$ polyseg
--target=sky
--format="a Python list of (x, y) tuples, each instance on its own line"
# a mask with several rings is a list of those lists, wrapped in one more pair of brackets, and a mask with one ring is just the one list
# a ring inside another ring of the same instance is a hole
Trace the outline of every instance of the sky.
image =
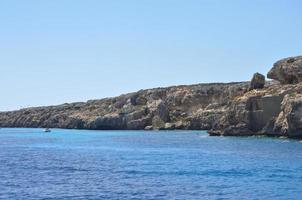
[(276, 60), (283, 58), (302, 54), (302, 1), (298, 0), (195, 0), (51, 0), (47, 1), (35, 0), (0, 0), (0, 110), (5, 111), (34, 106), (53, 105), (69, 102), (75, 102), (114, 96), (143, 89), (176, 85), (215, 82), (249, 81), (255, 72), (266, 74)]

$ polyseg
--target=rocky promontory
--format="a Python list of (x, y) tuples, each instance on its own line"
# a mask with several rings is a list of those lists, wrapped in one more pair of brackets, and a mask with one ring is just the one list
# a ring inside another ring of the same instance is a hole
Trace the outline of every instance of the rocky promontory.
[(302, 56), (283, 59), (275, 63), (271, 70), (268, 73), (267, 77), (275, 80), (269, 86), (261, 88), (254, 88), (240, 96), (234, 98), (226, 108), (226, 112), (220, 117), (215, 120), (217, 120), (215, 124), (209, 132), (212, 135), (235, 136), (258, 135), (293, 137), (302, 137), (302, 84)]
[(66, 104), (55, 106), (28, 108), (9, 112), (0, 112), (0, 127), (37, 127), (104, 130), (172, 130), (176, 129), (199, 130), (209, 130), (210, 135), (236, 136), (259, 135), (295, 137), (302, 137), (302, 56), (283, 59), (275, 63), (266, 76), (274, 81), (266, 81), (263, 75), (255, 73), (251, 81), (246, 82), (201, 84), (142, 90), (116, 97), (90, 101)]

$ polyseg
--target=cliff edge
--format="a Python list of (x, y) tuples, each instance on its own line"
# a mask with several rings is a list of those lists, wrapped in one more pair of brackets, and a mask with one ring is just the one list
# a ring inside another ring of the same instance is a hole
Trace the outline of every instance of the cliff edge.
[(140, 130), (144, 129), (148, 130), (159, 129), (184, 129), (207, 130), (211, 128), (216, 120), (224, 111), (224, 107), (228, 104), (230, 99), (242, 94), (249, 89), (249, 82), (243, 82), (241, 83), (231, 83), (225, 84), (221, 83), (209, 84), (201, 84), (186, 86), (177, 86), (165, 88), (159, 88), (144, 90), (115, 97), (98, 100), (92, 100), (85, 102), (66, 104), (55, 106), (31, 108), (8, 112), (0, 112), (0, 127), (37, 127), (60, 128), (85, 129), (108, 130), (116, 129), (121, 130)]
[(38, 127), (80, 129), (113, 130), (170, 130), (177, 129), (200, 130), (209, 130), (210, 135), (236, 136), (259, 135), (295, 137), (302, 137), (302, 55), (283, 59), (275, 63), (266, 76), (274, 81), (266, 81), (263, 75), (255, 73), (251, 81), (247, 82), (201, 84), (142, 90), (116, 97), (54, 106), (30, 108), (7, 112), (0, 112), (0, 127)]

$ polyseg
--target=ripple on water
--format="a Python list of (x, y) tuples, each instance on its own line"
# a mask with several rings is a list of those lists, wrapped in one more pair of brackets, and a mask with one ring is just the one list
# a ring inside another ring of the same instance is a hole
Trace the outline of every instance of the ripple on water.
[(205, 132), (195, 131), (160, 131), (155, 133), (140, 131), (94, 131), (64, 130), (54, 129), (51, 134), (44, 135), (41, 129), (1, 129), (0, 140), (0, 199), (300, 199), (302, 189), (302, 146), (301, 141), (260, 137), (209, 137)]

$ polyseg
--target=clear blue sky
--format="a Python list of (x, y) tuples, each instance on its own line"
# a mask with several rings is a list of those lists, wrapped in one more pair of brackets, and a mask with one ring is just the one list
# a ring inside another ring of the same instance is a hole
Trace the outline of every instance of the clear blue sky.
[(274, 61), (284, 57), (302, 54), (302, 0), (228, 0), (65, 0), (50, 0), (46, 1), (36, 0), (0, 0), (0, 83), (1, 87), (0, 110), (11, 110), (23, 107), (55, 104), (101, 98), (153, 87), (210, 82), (223, 82), (249, 80), (254, 72), (267, 73)]

